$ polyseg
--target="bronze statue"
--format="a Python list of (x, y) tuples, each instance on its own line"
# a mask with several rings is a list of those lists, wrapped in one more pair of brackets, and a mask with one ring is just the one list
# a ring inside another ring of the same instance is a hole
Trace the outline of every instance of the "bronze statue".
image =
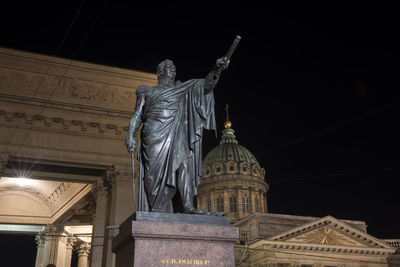
[(143, 124), (138, 149), (138, 158), (140, 163), (138, 211), (169, 212), (174, 212), (172, 200), (177, 190), (180, 195), (185, 213), (196, 214), (223, 215), (215, 213), (211, 213), (196, 209), (193, 204), (193, 198), (197, 193), (197, 189), (202, 177), (202, 158), (201, 145), (203, 129), (216, 130), (213, 89), (218, 81), (221, 71), (228, 67), (230, 58), (240, 39), (238, 35), (225, 58), (218, 59), (215, 68), (203, 79), (193, 79), (182, 83), (175, 81), (176, 70), (172, 61), (167, 59), (157, 66), (158, 85), (152, 87), (144, 86), (139, 86), (137, 90), (137, 100), (135, 110), (130, 122), (126, 143), (129, 152), (133, 153), (136, 149), (136, 142), (134, 137), (141, 123)]

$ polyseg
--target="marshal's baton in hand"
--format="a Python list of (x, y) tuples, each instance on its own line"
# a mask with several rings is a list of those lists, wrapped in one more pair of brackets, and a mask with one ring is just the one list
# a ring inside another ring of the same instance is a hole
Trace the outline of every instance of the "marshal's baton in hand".
[[(232, 55), (236, 49), (241, 39), (241, 36), (237, 35), (234, 40), (226, 55), (221, 59), (227, 63), (229, 63), (230, 59)], [(219, 77), (223, 69), (219, 67), (218, 68), (216, 72), (215, 77)]]
[(236, 49), (241, 39), (241, 36), (237, 35), (234, 40), (230, 48), (224, 58), (225, 60), (229, 61), (233, 53)]

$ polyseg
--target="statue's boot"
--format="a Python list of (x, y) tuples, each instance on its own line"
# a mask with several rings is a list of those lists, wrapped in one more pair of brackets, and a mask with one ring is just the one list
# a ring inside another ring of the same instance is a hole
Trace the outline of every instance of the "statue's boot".
[(191, 207), (185, 208), (185, 213), (190, 214), (206, 215), (208, 212), (201, 210), (195, 209), (192, 205)]
[(213, 216), (227, 216), (228, 215), (227, 212), (208, 212), (208, 215)]

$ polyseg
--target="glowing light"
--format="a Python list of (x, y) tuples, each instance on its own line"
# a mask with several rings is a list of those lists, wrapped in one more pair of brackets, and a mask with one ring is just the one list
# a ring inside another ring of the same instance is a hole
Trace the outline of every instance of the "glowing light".
[(23, 187), (31, 185), (34, 183), (34, 180), (27, 178), (22, 177), (18, 177), (13, 179), (16, 185), (17, 184), (19, 186)]

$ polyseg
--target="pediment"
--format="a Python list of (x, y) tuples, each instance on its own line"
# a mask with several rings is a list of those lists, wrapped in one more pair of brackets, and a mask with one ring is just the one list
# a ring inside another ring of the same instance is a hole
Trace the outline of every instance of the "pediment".
[(346, 236), (335, 229), (328, 226), (323, 226), (304, 233), (290, 238), (286, 241), (296, 242), (313, 243), (319, 244), (338, 245), (359, 246), (363, 246), (367, 247), (366, 245), (351, 238)]
[(291, 229), (267, 239), (271, 241), (283, 241), (301, 243), (324, 244), (328, 245), (351, 246), (371, 248), (391, 248), (386, 243), (374, 237), (351, 226), (350, 225), (331, 216), (327, 216)]

